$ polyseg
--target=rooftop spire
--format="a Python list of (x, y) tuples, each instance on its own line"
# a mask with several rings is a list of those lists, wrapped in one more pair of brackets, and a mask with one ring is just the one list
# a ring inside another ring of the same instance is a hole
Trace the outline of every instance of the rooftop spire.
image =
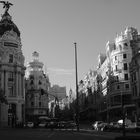
[(7, 1), (0, 1), (0, 3), (4, 4), (3, 5), (4, 10), (5, 8), (5, 13), (8, 13), (9, 8), (11, 8), (9, 7), (13, 5), (13, 4)]

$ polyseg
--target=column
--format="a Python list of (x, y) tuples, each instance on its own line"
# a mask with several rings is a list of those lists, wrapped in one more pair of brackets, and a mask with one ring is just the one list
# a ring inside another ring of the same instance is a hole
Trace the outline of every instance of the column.
[(18, 96), (21, 96), (21, 75), (19, 71), (18, 74)]
[(17, 90), (18, 92), (17, 87), (18, 83), (17, 78), (17, 71), (15, 71), (14, 76), (15, 74), (14, 78), (15, 76), (14, 81), (14, 94), (17, 95)]

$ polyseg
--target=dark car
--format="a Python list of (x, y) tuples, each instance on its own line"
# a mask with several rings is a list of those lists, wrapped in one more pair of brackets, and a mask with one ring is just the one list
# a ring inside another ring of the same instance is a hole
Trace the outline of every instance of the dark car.
[(47, 124), (47, 128), (52, 128), (50, 129), (58, 128), (58, 122), (52, 121), (51, 121)]

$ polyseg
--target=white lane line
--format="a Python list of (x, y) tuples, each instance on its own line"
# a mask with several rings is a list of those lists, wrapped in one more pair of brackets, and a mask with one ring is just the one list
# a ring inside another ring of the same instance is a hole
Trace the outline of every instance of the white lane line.
[(50, 133), (47, 137), (49, 138), (53, 136), (54, 134), (54, 132)]

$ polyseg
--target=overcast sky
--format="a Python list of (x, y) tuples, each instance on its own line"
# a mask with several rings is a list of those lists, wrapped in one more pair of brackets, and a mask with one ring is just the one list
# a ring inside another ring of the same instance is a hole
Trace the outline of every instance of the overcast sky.
[[(75, 72), (74, 49), (74, 42), (77, 42), (78, 60), (78, 80), (80, 81), (89, 70), (90, 69), (96, 69), (97, 65), (97, 59), (99, 53), (105, 53), (105, 47), (108, 40), (114, 41), (117, 32), (119, 35), (121, 31), (123, 32), (127, 26), (136, 27), (140, 32), (140, 0), (10, 0), (8, 1), (14, 4), (10, 9), (9, 12), (14, 22), (18, 27), (21, 33), (22, 49), (26, 60), (25, 65), (31, 60), (31, 55), (33, 51), (39, 52), (40, 56), (40, 60), (44, 63), (46, 71), (48, 71), (49, 76), (51, 84), (58, 84), (61, 86), (67, 86), (68, 91), (70, 87), (75, 91)], [(0, 13), (2, 14), (4, 11), (2, 4), (0, 6)]]

